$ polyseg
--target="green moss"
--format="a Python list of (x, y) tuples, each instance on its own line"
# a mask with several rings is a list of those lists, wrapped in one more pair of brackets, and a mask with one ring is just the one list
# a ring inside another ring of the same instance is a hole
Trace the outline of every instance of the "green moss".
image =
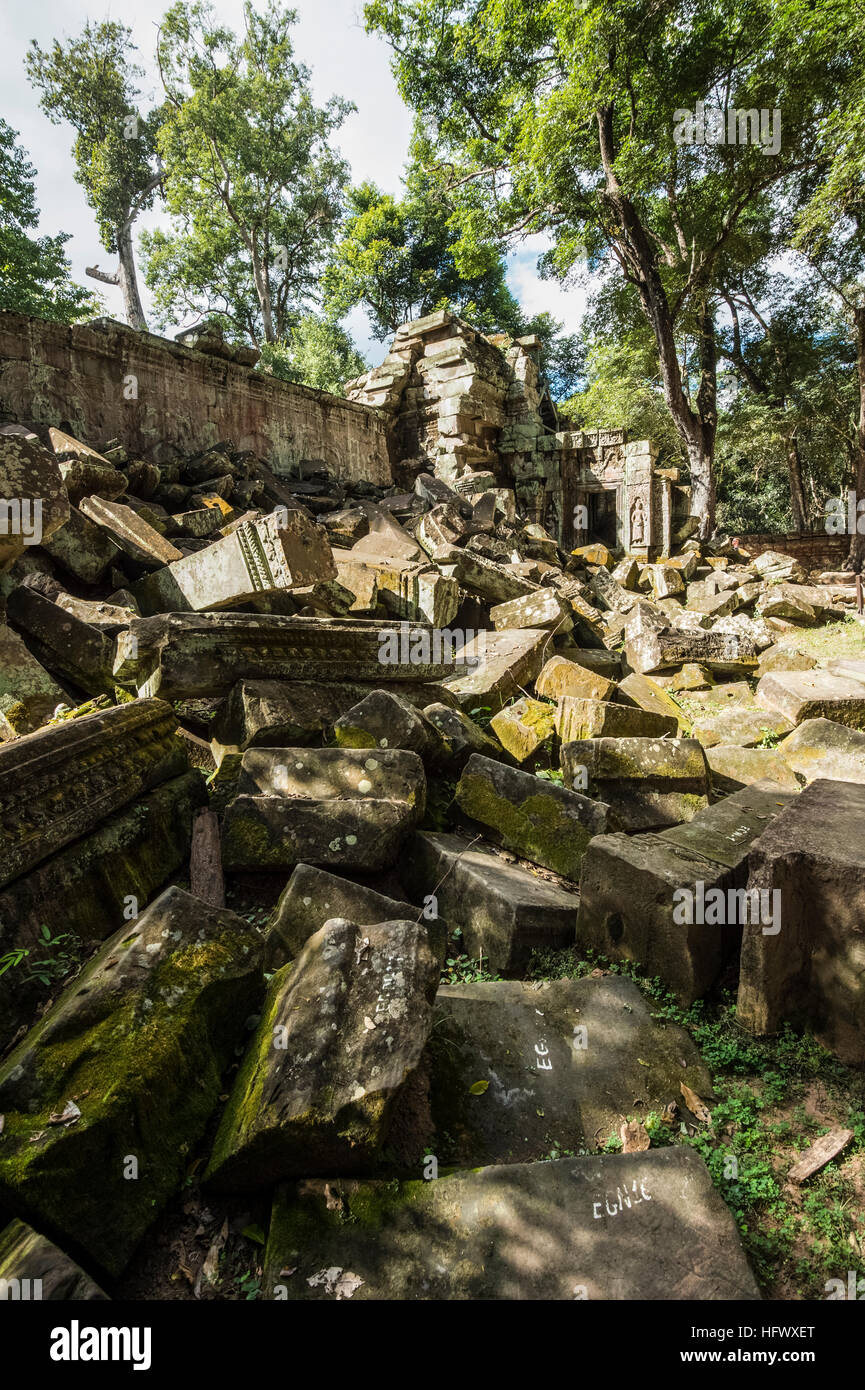
[[(136, 1243), (181, 1180), (189, 1148), (201, 1136), (217, 1098), (224, 1069), (243, 1021), (257, 1001), (256, 937), (225, 934), (186, 942), (152, 967), (142, 983), (141, 964), (127, 958), (141, 935), (110, 942), (0, 1069), (0, 1091), (7, 1120), (0, 1141), (0, 1196), (40, 1228), (67, 1234), (112, 1274), (123, 1268)], [(71, 1127), (51, 1122), (74, 1098), (81, 1116)], [(138, 1161), (137, 1178), (123, 1176), (130, 1155)]]
[(531, 858), (538, 857), (538, 861), (564, 877), (572, 879), (579, 876), (579, 865), (592, 832), (577, 822), (553, 796), (542, 793), (528, 797), (520, 803), (513, 802), (497, 793), (491, 781), (481, 775), (464, 775), (459, 786), (459, 802), (465, 812), (474, 819), (497, 830), (507, 845)]

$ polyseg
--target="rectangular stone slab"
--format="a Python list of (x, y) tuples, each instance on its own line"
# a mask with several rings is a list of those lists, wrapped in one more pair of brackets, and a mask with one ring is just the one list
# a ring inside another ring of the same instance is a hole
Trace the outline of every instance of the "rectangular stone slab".
[(509, 972), (526, 965), (534, 949), (557, 949), (574, 944), (578, 896), (504, 860), (487, 849), (474, 846), (461, 836), (441, 833), (420, 832), (412, 837), (399, 861), (398, 872), (403, 883), (419, 903), (434, 895), (439, 911), (451, 927), (461, 927), (465, 951), (475, 960), (482, 954), (494, 972)]
[(709, 804), (709, 772), (704, 752), (697, 740), (647, 737), (601, 737), (563, 743), (560, 756), (565, 785), (581, 787), (603, 798), (610, 808), (610, 823), (613, 828), (630, 831), (661, 829), (691, 819)]
[(452, 575), (463, 589), (492, 604), (501, 604), (534, 592), (538, 589), (537, 585), (515, 574), (500, 564), (486, 559), (476, 553), (453, 546), (442, 549), (438, 562), (444, 573)]
[(678, 1148), (491, 1167), (401, 1183), (342, 1179), (310, 1181), (277, 1192), (265, 1258), (263, 1295), (269, 1299), (308, 1300), (532, 1300), (759, 1300), (760, 1294), (741, 1245), (733, 1217), (716, 1188), (702, 1159), (690, 1149)]
[[(430, 1043), (432, 1111), (436, 1132), (427, 1145), (447, 1167), (537, 1161), (547, 1158), (552, 1148), (574, 1153), (603, 1149), (608, 1139), (618, 1136), (623, 1115), (661, 1113), (671, 1102), (682, 1103), (681, 1082), (705, 1099), (713, 1095), (712, 1081), (693, 1041), (684, 1030), (654, 1016), (651, 1005), (632, 981), (609, 974), (603, 978), (561, 979), (543, 982), (499, 981), (442, 986), (438, 993)], [(488, 1081), (481, 1097), (471, 1091), (477, 1081)]]
[(743, 938), (737, 1015), (744, 1026), (757, 1035), (778, 1032), (787, 1021), (796, 1029), (806, 1027), (847, 1065), (861, 1066), (865, 1061), (865, 785), (816, 779), (795, 798), (752, 846), (748, 862), (748, 890), (780, 894), (780, 931), (767, 935), (759, 924), (746, 926)]
[(646, 711), (637, 707), (603, 700), (565, 695), (559, 699), (555, 719), (556, 732), (563, 743), (598, 737), (662, 737), (666, 734), (675, 737), (678, 729), (678, 721), (669, 716)]
[(842, 781), (865, 783), (865, 731), (855, 730), (833, 720), (819, 718), (804, 721), (778, 745), (778, 751), (792, 771), (810, 782), (819, 778)]
[(369, 797), (365, 799), (341, 800), (334, 798), (319, 800), (295, 797), (238, 795), (226, 812), (223, 827), (223, 863), (226, 871), (261, 870), (291, 870), (299, 863), (371, 871), (388, 868), (395, 863), (406, 836), (414, 829), (423, 809), (411, 806), (408, 802)]
[(790, 800), (789, 794), (765, 787), (749, 787), (706, 809), (690, 821), (655, 834), (601, 836), (591, 843), (582, 863), (577, 939), (580, 947), (590, 947), (610, 959), (635, 961), (651, 976), (658, 975), (685, 1008), (709, 991), (741, 940), (741, 923), (717, 926), (675, 922), (676, 890), (689, 889), (696, 894), (696, 884), (702, 882), (705, 892), (716, 887), (724, 892), (744, 887), (747, 879), (746, 859), (751, 846)]
[(521, 629), (504, 632), (483, 632), (466, 645), (460, 655), (465, 665), (477, 660), (477, 666), (468, 672), (443, 681), (443, 688), (457, 699), (461, 707), (469, 709), (484, 705), (497, 710), (513, 695), (522, 694), (522, 688), (530, 684), (539, 673), (552, 650), (553, 639), (550, 633), (542, 629)]
[(21, 1299), (47, 1301), (107, 1301), (108, 1296), (80, 1267), (56, 1245), (19, 1220), (13, 1220), (0, 1234), (0, 1286), (4, 1289), (15, 1287)]
[(391, 799), (422, 807), (425, 791), (425, 775), (422, 761), (416, 753), (400, 749), (336, 748), (251, 748), (244, 754), (238, 786), (238, 794), (322, 800)]
[(97, 584), (117, 557), (117, 549), (107, 534), (75, 508), (70, 508), (69, 520), (43, 544), (43, 548), (65, 570), (87, 584)]
[(67, 695), (39, 662), (33, 657), (20, 636), (4, 623), (0, 623), (0, 739), (33, 732), (47, 722), (60, 704), (69, 704)]
[(393, 631), (380, 623), (361, 620), (344, 621), (230, 613), (213, 614), (171, 614), (130, 622), (128, 636), (118, 638), (113, 674), (120, 685), (136, 688), (141, 695), (161, 694), (163, 698), (176, 700), (227, 693), (238, 680), (270, 679), (379, 682), (383, 675), (387, 682), (419, 682), (443, 680), (456, 672), (456, 661), (412, 659), (419, 649), (432, 652), (432, 630), (426, 626), (409, 624), (399, 632), (398, 662), (382, 663), (383, 633)]
[[(317, 742), (339, 717), (368, 695), (372, 689), (357, 682), (279, 681), (241, 681), (235, 686), (218, 712), (211, 729), (213, 739), (223, 746), (244, 749), (251, 746), (285, 747)], [(420, 710), (441, 698), (440, 688), (435, 684), (401, 682), (398, 687), (400, 695)], [(377, 689), (388, 689), (388, 683), (382, 683)]]
[(140, 565), (152, 570), (182, 560), (182, 552), (173, 545), (133, 509), (115, 501), (105, 500), (99, 497), (84, 497), (80, 503), (80, 510), (85, 518), (101, 528), (119, 549)]
[(100, 629), (86, 622), (27, 584), (21, 584), (11, 593), (7, 602), (7, 614), (10, 620), (26, 637), (40, 662), (60, 677), (90, 695), (113, 692), (112, 668), (114, 644)]
[(758, 656), (753, 640), (735, 634), (707, 631), (669, 631), (648, 631), (628, 637), (626, 643), (627, 660), (634, 671), (643, 674), (674, 668), (685, 662), (698, 662), (714, 672), (729, 674), (745, 674), (757, 664)]
[(155, 572), (132, 587), (144, 615), (165, 612), (203, 611), (232, 605), (338, 576), (326, 533), (298, 510), (282, 509), (260, 520), (241, 524), (228, 536)]
[(37, 545), (53, 536), (69, 517), (70, 506), (57, 461), (35, 436), (23, 434), (0, 434), (0, 572), (7, 571), (28, 546)]
[(554, 629), (557, 634), (565, 634), (573, 630), (574, 620), (566, 601), (562, 600), (552, 588), (546, 588), (492, 607), (490, 611), (490, 619), (497, 630), (536, 628)]
[(774, 671), (762, 677), (757, 686), (754, 701), (763, 708), (779, 712), (795, 724), (814, 718), (825, 718), (855, 728), (865, 729), (865, 685), (852, 677), (816, 669), (805, 671)]
[(474, 753), (466, 765), (456, 791), (456, 800), (465, 814), (487, 828), (488, 832), (516, 853), (573, 881), (578, 879), (581, 860), (592, 837), (605, 832), (608, 827), (608, 808), (605, 804)]
[[(299, 953), (308, 938), (331, 918), (347, 918), (361, 925), (389, 920), (419, 920), (431, 926), (418, 910), (407, 902), (392, 899), (364, 885), (356, 883), (307, 864), (298, 864), (273, 910), (267, 929), (267, 947), (271, 968), (278, 968)], [(444, 943), (441, 939), (442, 955)]]
[[(166, 782), (114, 814), (94, 829), (0, 891), (0, 957), (14, 947), (30, 948), (33, 958), (39, 958), (43, 926), (55, 937), (69, 931), (89, 945), (117, 930), (134, 899), (141, 911), (171, 875), (188, 865), (192, 822), (195, 811), (208, 801), (204, 778), (194, 771)], [(20, 1017), (29, 1020), (33, 1001), (53, 994), (57, 986), (38, 983), (23, 995), (15, 987), (16, 973), (10, 970), (0, 976), (0, 1049), (13, 1038)]]
[(47, 728), (0, 746), (0, 886), (5, 885), (88, 831), (135, 797), (188, 770), (188, 760), (182, 741), (176, 736), (177, 718), (170, 706), (159, 700), (142, 700), (121, 705)]

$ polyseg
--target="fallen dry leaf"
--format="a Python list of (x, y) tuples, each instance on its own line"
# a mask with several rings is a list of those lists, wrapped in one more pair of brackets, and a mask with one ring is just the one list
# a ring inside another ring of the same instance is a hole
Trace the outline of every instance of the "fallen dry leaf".
[(49, 1117), (48, 1123), (51, 1125), (63, 1125), (68, 1127), (76, 1122), (81, 1116), (81, 1110), (72, 1100), (68, 1100), (62, 1112), (52, 1113)]
[(622, 1142), (623, 1152), (628, 1153), (648, 1150), (650, 1146), (650, 1136), (641, 1122), (636, 1121), (622, 1123), (619, 1132), (619, 1136)]
[(702, 1099), (683, 1082), (680, 1082), (680, 1090), (688, 1108), (699, 1122), (706, 1124), (711, 1124), (711, 1113)]

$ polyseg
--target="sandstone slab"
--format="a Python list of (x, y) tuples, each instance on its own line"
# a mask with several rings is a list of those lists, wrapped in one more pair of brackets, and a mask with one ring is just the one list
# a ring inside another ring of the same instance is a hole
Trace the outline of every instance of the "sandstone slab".
[(429, 1182), (308, 1182), (277, 1194), (265, 1259), (264, 1296), (292, 1300), (374, 1299), (463, 1301), (684, 1300), (758, 1300), (759, 1292), (741, 1246), (732, 1215), (712, 1183), (706, 1164), (691, 1150), (676, 1147), (638, 1154), (621, 1154), (492, 1167), (450, 1174)]
[(607, 830), (608, 807), (570, 790), (474, 754), (467, 764), (457, 787), (456, 800), (467, 816), (483, 825), (507, 847), (524, 857), (571, 880), (579, 878), (579, 866), (590, 838)]
[(565, 947), (574, 943), (578, 896), (498, 857), (488, 848), (452, 834), (421, 832), (411, 838), (399, 863), (399, 874), (408, 891), (419, 903), (432, 894), (439, 913), (451, 928), (461, 927), (466, 952), (475, 960), (483, 957), (493, 971), (510, 973), (526, 965), (534, 950)]
[(264, 1188), (287, 1176), (364, 1172), (373, 1165), (386, 1139), (393, 1103), (420, 1060), (430, 1027), (439, 966), (425, 929), (412, 921), (394, 921), (362, 926), (334, 918), (309, 937), (296, 961), (277, 972), (270, 984), (262, 1018), (223, 1115), (206, 1176), (218, 1188), (235, 1192)]

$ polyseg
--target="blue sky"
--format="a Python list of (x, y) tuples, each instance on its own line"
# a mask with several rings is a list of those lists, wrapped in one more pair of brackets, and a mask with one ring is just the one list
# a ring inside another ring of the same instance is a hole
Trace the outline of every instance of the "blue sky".
[[(92, 214), (73, 176), (71, 128), (53, 126), (39, 109), (37, 98), (24, 73), (24, 58), (31, 38), (46, 48), (55, 37), (76, 36), (86, 20), (112, 18), (130, 25), (148, 76), (142, 85), (144, 110), (158, 96), (152, 61), (156, 27), (170, 0), (136, 0), (135, 6), (107, 0), (5, 0), (0, 17), (0, 34), (5, 70), (0, 114), (15, 128), (36, 169), (42, 234), (70, 233), (66, 248), (76, 281), (94, 286), (83, 274), (86, 264), (113, 270), (112, 257), (101, 248)], [(312, 68), (314, 93), (320, 101), (337, 92), (353, 101), (358, 109), (344, 124), (337, 142), (350, 162), (355, 183), (369, 178), (388, 191), (398, 195), (411, 129), (411, 114), (401, 102), (390, 68), (388, 46), (364, 32), (361, 0), (293, 0), (299, 17), (295, 32), (297, 55)], [(529, 315), (547, 309), (575, 330), (585, 306), (584, 290), (563, 291), (558, 285), (538, 279), (535, 262), (545, 243), (534, 237), (507, 258), (510, 285)], [(346, 321), (358, 345), (373, 363), (382, 359), (385, 346), (371, 340), (365, 314), (359, 309)], [(237, 28), (241, 26), (242, 0), (214, 0), (219, 19)], [(123, 317), (119, 291), (100, 285), (108, 314)], [(158, 209), (140, 220), (137, 227), (167, 225), (166, 214)]]

